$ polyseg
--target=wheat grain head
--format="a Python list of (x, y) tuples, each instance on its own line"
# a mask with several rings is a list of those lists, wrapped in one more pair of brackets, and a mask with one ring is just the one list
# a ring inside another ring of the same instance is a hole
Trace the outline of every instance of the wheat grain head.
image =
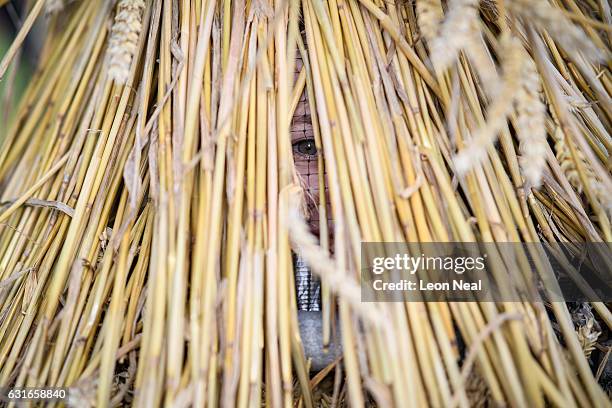
[(131, 64), (138, 47), (138, 40), (142, 27), (142, 16), (145, 5), (144, 0), (121, 0), (118, 5), (114, 23), (112, 29), (108, 50), (109, 64), (108, 72), (111, 79), (120, 84), (125, 84), (128, 78)]
[[(574, 187), (580, 195), (584, 189), (583, 183), (579, 175), (578, 168), (565, 139), (565, 135), (560, 127), (557, 127), (553, 134), (555, 153), (559, 165), (571, 186)], [(603, 205), (605, 210), (609, 213), (612, 208), (612, 201), (603, 184), (594, 171), (592, 167), (586, 159), (584, 153), (576, 147), (577, 160), (580, 160), (581, 166), (585, 171), (589, 186), (599, 204)]]
[(54, 14), (60, 11), (64, 8), (64, 0), (47, 0), (46, 4), (45, 5), (45, 10), (47, 14)]
[(460, 50), (467, 47), (472, 44), (480, 29), (477, 8), (478, 2), (474, 0), (453, 0), (449, 2), (449, 10), (443, 23), (440, 29), (440, 34), (434, 40), (431, 45), (431, 59), (435, 67), (441, 70), (448, 68), (456, 59)]
[(547, 150), (545, 121), (546, 115), (546, 108), (540, 97), (541, 84), (535, 63), (527, 53), (523, 51), (523, 67), (521, 77), (521, 84), (516, 99), (516, 110), (517, 116), (516, 129), (518, 138), (520, 142), (519, 149), (521, 154), (520, 165), (527, 183), (531, 186), (540, 187), (543, 171), (546, 164), (546, 148)]
[(508, 35), (502, 38), (500, 42), (500, 54), (502, 61), (502, 82), (499, 87), (499, 91), (487, 109), (487, 122), (475, 132), (467, 147), (460, 151), (454, 158), (455, 170), (459, 175), (463, 175), (486, 157), (487, 148), (496, 141), (498, 133), (506, 126), (508, 116), (512, 111), (513, 105), (517, 95), (516, 90), (520, 87), (523, 62), (523, 49), (519, 40)]
[(602, 60), (604, 56), (602, 50), (595, 46), (582, 29), (573, 23), (557, 8), (552, 6), (545, 0), (512, 0), (507, 2), (508, 8), (515, 15), (543, 30), (547, 31), (562, 48), (571, 55), (579, 53), (591, 61), (598, 61)]
[(423, 36), (430, 45), (434, 41), (438, 34), (443, 17), (443, 11), (441, 3), (439, 0), (416, 0), (416, 10), (419, 28)]

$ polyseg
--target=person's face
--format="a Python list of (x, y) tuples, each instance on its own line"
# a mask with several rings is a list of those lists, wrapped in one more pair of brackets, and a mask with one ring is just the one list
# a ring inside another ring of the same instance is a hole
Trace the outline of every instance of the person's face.
[[(320, 235), (320, 215), (319, 211), (320, 199), (320, 191), (322, 190), (325, 196), (329, 248), (333, 248), (333, 228), (331, 214), (331, 209), (326, 176), (323, 180), (325, 185), (320, 189), (319, 166), (318, 160), (322, 160), (322, 152), (318, 151), (315, 141), (311, 117), (311, 111), (306, 89), (304, 90), (293, 116), (290, 130), (294, 162), (298, 175), (301, 179), (305, 190), (306, 210), (306, 216), (312, 233), (318, 236)], [(302, 62), (298, 55), (296, 62), (295, 78), (297, 78), (302, 68)]]
[(319, 197), (318, 153), (315, 142), (311, 120), (309, 105), (305, 93), (296, 109), (291, 126), (292, 150), (297, 173), (302, 180), (305, 191), (306, 207), (307, 212), (306, 217), (308, 221), (312, 232), (318, 235), (319, 229), (319, 213), (318, 209)]

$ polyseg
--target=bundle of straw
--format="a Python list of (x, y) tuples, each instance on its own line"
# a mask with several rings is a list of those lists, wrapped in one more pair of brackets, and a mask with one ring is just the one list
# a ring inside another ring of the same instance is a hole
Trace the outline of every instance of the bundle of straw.
[[(582, 346), (599, 347), (591, 325), (576, 332), (567, 305), (561, 302), (361, 303), (358, 285), (361, 241), (426, 242), (611, 242), (610, 124), (612, 120), (609, 6), (605, 0), (394, 1), (368, 0), (98, 0), (65, 2), (34, 0), (12, 45), (0, 63), (0, 79), (5, 76), (36, 19), (51, 19), (37, 71), (8, 124), (0, 127), (0, 384), (7, 387), (70, 387), (69, 406), (206, 406), (468, 406), (480, 403), (519, 406), (610, 406), (591, 368)], [(319, 238), (311, 233), (301, 211), (303, 194), (293, 160), (289, 129), (295, 103), (305, 91), (309, 101), (316, 144), (321, 153), (320, 182), (328, 185), (333, 223), (333, 248), (322, 225)], [(323, 340), (328, 343), (335, 329), (342, 334), (342, 356), (312, 379), (299, 337), (291, 251), (299, 252), (323, 284)], [(612, 326), (612, 315), (604, 302), (591, 303), (598, 326)], [(297, 57), (304, 61), (300, 78), (293, 77)], [(458, 337), (467, 345), (465, 357), (457, 347)]]

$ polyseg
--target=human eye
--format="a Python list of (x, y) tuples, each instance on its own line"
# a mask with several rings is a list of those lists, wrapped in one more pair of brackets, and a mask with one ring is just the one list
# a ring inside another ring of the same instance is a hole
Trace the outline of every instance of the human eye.
[(299, 154), (303, 156), (309, 157), (313, 157), (317, 155), (317, 149), (314, 138), (305, 138), (307, 139), (296, 140), (292, 145), (294, 154)]

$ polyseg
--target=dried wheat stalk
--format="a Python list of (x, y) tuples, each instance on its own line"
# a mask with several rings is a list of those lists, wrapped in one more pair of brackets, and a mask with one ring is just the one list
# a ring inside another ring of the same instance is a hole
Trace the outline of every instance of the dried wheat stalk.
[[(610, 55), (607, 8), (594, 2), (514, 0), (481, 3), (471, 0), (396, 2), (365, 0), (138, 0), (66, 2), (61, 12), (41, 12), (55, 2), (36, 0), (0, 66), (1, 79), (17, 57), (35, 20), (48, 17), (51, 22), (40, 64), (6, 126), (0, 126), (0, 204), (0, 259), (0, 386), (70, 386), (73, 391), (67, 404), (106, 406), (367, 406), (470, 406), (478, 401), (505, 406), (609, 406), (609, 401), (589, 366), (593, 346), (612, 325), (608, 304), (592, 301), (592, 319), (577, 321), (564, 302), (545, 303), (549, 295), (543, 292), (536, 302), (454, 302), (362, 303), (359, 296), (360, 242), (610, 242), (610, 124), (612, 120), (609, 67), (598, 62)], [(300, 338), (292, 262), (292, 253), (301, 252), (329, 290), (323, 303), (323, 341), (337, 328), (342, 338), (342, 357), (318, 375), (310, 373)], [(329, 189), (317, 203), (334, 221), (314, 235), (298, 209), (304, 207), (289, 129), (297, 100), (304, 91), (309, 101), (319, 183)], [(535, 272), (527, 263), (499, 272), (531, 282)], [(462, 361), (459, 339), (467, 346), (468, 362)], [(299, 75), (293, 75), (298, 52), (303, 62)]]

